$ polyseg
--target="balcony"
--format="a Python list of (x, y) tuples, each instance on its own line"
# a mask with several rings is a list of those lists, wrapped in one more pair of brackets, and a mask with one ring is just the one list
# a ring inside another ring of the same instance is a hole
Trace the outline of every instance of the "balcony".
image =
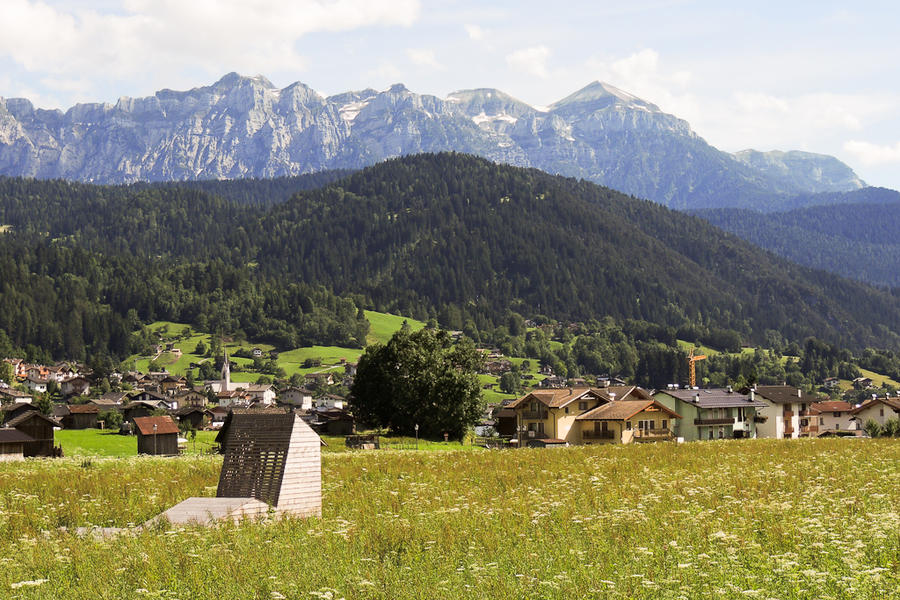
[(785, 410), (783, 413), (783, 418), (785, 419), (789, 419), (793, 417), (793, 412), (791, 411)]
[(522, 414), (522, 418), (525, 420), (546, 420), (548, 417), (548, 411), (524, 411)]
[(808, 410), (804, 410), (806, 411), (801, 411), (798, 413), (800, 417), (818, 417), (817, 413), (815, 414)]
[(800, 435), (816, 435), (819, 431), (819, 427), (816, 425), (812, 425), (808, 426), (800, 426)]
[(694, 420), (694, 425), (734, 425), (734, 419), (730, 418), (726, 418), (704, 419), (698, 418)]
[(610, 430), (605, 431), (587, 430), (582, 430), (582, 439), (606, 439), (610, 440), (614, 439), (614, 431)]
[(674, 439), (674, 435), (672, 431), (668, 429), (638, 429), (634, 431), (634, 440), (639, 441), (668, 440)]

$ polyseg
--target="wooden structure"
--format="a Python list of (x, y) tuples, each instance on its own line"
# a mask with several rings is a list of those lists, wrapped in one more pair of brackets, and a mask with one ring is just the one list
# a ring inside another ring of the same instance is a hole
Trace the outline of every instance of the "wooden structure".
[(0, 462), (6, 462), (24, 460), (24, 448), (25, 444), (34, 441), (31, 437), (24, 433), (16, 429), (10, 428), (0, 428)]
[(21, 414), (5, 423), (5, 427), (13, 428), (29, 436), (32, 441), (24, 442), (24, 457), (52, 457), (62, 455), (55, 447), (54, 438), (54, 428), (61, 425), (52, 418), (46, 416), (35, 410), (32, 410)]
[(70, 405), (66, 407), (67, 413), (62, 416), (61, 420), (62, 424), (65, 429), (79, 429), (96, 428), (100, 410), (99, 406), (92, 404), (81, 404), (79, 405)]
[(138, 417), (134, 419), (137, 436), (137, 454), (162, 455), (178, 455), (178, 440), (179, 428), (171, 416), (158, 416), (156, 417)]
[(189, 405), (178, 409), (174, 414), (180, 423), (187, 423), (190, 429), (201, 430), (206, 425), (204, 421), (208, 421), (211, 417), (211, 413), (203, 408)]
[(155, 519), (165, 519), (174, 524), (194, 522), (206, 524), (221, 520), (234, 520), (268, 515), (320, 516), (321, 512), (321, 480), (320, 437), (294, 413), (258, 412), (233, 412), (229, 415), (224, 440), (225, 456), (215, 498), (190, 498), (173, 507)]

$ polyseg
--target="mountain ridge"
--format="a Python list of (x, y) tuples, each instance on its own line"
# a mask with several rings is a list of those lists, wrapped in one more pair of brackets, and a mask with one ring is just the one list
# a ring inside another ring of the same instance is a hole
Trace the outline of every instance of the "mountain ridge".
[(497, 162), (579, 177), (679, 209), (712, 206), (753, 206), (810, 191), (856, 189), (864, 183), (855, 175), (811, 184), (817, 161), (837, 161), (831, 157), (807, 158), (803, 165), (807, 175), (786, 176), (711, 147), (682, 119), (661, 111), (657, 106), (606, 83), (593, 82), (542, 110), (493, 89), (461, 90), (444, 97), (410, 92), (402, 83), (381, 91), (365, 89), (325, 97), (299, 81), (279, 90), (263, 76), (246, 77), (231, 72), (212, 84), (185, 91), (163, 90), (144, 98), (121, 98), (115, 103), (78, 104), (65, 111), (36, 109), (28, 99), (0, 99), (0, 174), (108, 183), (254, 177), (290, 176), (330, 169), (359, 169), (393, 157), (422, 152), (456, 151), (481, 156)]

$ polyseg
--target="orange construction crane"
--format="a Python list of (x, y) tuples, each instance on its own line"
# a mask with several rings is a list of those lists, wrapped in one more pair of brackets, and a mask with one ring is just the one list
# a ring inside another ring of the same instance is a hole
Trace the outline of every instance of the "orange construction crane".
[(707, 358), (707, 355), (694, 355), (694, 350), (692, 347), (688, 359), (690, 374), (690, 387), (693, 389), (696, 385), (696, 380), (695, 363)]

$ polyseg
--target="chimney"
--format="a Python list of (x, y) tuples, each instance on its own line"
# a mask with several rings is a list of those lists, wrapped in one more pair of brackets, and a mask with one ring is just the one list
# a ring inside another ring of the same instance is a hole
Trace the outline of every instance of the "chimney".
[(799, 387), (797, 390), (797, 394), (798, 398), (802, 398), (802, 391)]
[(733, 393), (733, 388), (730, 384), (727, 388), (727, 393)]
[(755, 400), (755, 388), (750, 390), (749, 398), (751, 402)]
[(695, 393), (693, 396), (693, 402), (695, 403), (699, 403), (699, 397), (700, 397), (699, 393)]
[(614, 402), (616, 398), (616, 394), (615, 392), (611, 392), (608, 394), (611, 402)]

